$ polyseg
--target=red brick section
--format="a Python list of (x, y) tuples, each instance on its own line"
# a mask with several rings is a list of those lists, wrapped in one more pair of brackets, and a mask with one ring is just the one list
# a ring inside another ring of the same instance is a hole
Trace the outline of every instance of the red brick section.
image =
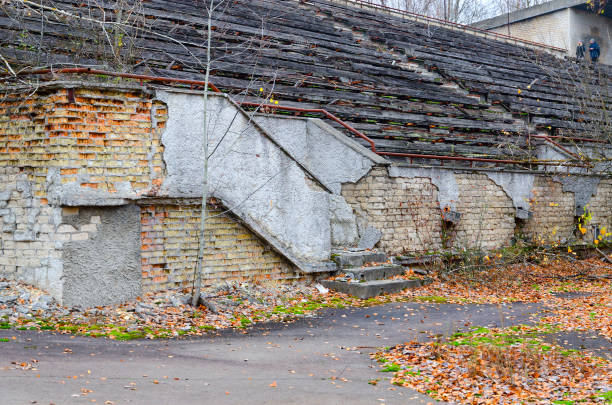
[(38, 184), (36, 196), (45, 199), (43, 188), (49, 167), (60, 167), (61, 184), (76, 182), (83, 187), (115, 192), (120, 184), (129, 184), (136, 194), (149, 194), (159, 187), (163, 175), (162, 148), (160, 138), (166, 121), (167, 109), (162, 103), (139, 91), (124, 91), (109, 89), (81, 88), (72, 90), (64, 89), (42, 89), (34, 95), (9, 95), (0, 102), (0, 135), (0, 165), (32, 169), (31, 181)]

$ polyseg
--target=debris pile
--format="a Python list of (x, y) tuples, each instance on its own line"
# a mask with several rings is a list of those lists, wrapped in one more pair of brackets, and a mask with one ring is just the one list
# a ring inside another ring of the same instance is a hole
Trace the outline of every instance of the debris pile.
[(268, 283), (255, 284), (243, 283), (225, 283), (207, 291), (206, 298), (210, 306), (201, 305), (197, 308), (190, 306), (191, 296), (187, 292), (167, 291), (146, 294), (125, 304), (90, 308), (62, 307), (48, 294), (22, 283), (3, 280), (0, 284), (0, 327), (5, 328), (54, 330), (59, 332), (79, 334), (96, 337), (103, 336), (118, 339), (173, 337), (184, 335), (197, 335), (218, 329), (233, 327), (244, 328), (256, 322), (269, 321), (285, 321), (305, 316), (312, 316), (318, 308), (342, 305), (343, 298), (320, 292), (316, 285)]

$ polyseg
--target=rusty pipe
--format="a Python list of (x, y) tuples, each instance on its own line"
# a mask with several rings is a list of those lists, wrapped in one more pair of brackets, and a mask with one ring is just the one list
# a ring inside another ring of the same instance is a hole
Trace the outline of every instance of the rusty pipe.
[[(154, 76), (138, 74), (115, 72), (89, 68), (62, 68), (58, 69), (42, 69), (30, 71), (25, 71), (17, 73), (17, 75), (21, 76), (33, 74), (33, 75), (54, 74), (82, 74), (103, 75), (117, 77), (136, 79), (143, 81), (158, 82), (168, 82), (202, 86), (206, 85), (205, 81)], [(213, 84), (209, 81), (208, 86), (214, 91), (220, 93), (221, 91)], [(5, 75), (4, 77), (11, 76), (9, 75)]]
[(526, 161), (502, 159), (480, 158), (474, 158), (457, 156), (435, 155), (418, 154), (394, 152), (377, 152), (378, 155), (384, 156), (405, 157), (417, 159), (446, 160), (448, 160), (478, 162), (482, 162), (504, 164), (533, 164), (538, 165), (561, 166), (567, 166), (584, 167), (584, 165), (576, 164), (564, 163), (545, 161)]

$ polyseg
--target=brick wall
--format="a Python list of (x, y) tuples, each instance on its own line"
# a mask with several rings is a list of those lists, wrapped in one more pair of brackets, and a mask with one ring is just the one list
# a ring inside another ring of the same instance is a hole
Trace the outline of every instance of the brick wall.
[[(510, 245), (517, 231), (533, 241), (547, 243), (568, 240), (573, 236), (576, 228), (574, 214), (574, 194), (563, 192), (562, 185), (545, 176), (537, 176), (532, 190), (534, 197), (530, 202), (533, 217), (527, 221), (515, 220), (516, 211), (510, 196), (486, 175), (477, 173), (455, 173), (459, 194), (457, 210), (462, 216), (456, 225), (443, 225), (437, 201), (437, 189), (428, 178), (411, 178), (389, 177), (385, 168), (376, 168), (368, 175), (355, 184), (342, 185), (342, 195), (357, 213), (364, 215), (371, 224), (381, 230), (383, 234), (378, 247), (391, 254), (414, 253), (441, 250), (442, 241), (448, 239), (446, 247), (463, 248), (480, 248), (488, 250)], [(604, 180), (590, 204), (593, 215), (593, 224), (609, 224), (612, 218), (612, 181)]]
[(34, 195), (34, 185), (29, 181), (30, 177), (25, 170), (17, 168), (0, 167), (0, 277), (5, 277), (22, 280), (45, 289), (59, 298), (62, 294), (63, 284), (63, 250), (65, 243), (89, 240), (96, 232), (101, 217), (91, 217), (86, 221), (77, 225), (69, 224), (69, 218), (79, 214), (79, 207), (55, 207), (45, 203)]
[(163, 105), (139, 91), (86, 88), (69, 89), (61, 88), (43, 88), (35, 96), (27, 97), (22, 94), (8, 95), (0, 104), (0, 162), (0, 166), (26, 167), (31, 168), (31, 179), (35, 187), (35, 195), (46, 201), (45, 185), (49, 168), (59, 168), (60, 184), (74, 183), (81, 187), (106, 191), (113, 193), (119, 189), (132, 191), (136, 195), (150, 192), (160, 185), (163, 172), (162, 151), (160, 138), (166, 119), (167, 111)]
[[(63, 281), (62, 249), (65, 243), (87, 240), (96, 229), (98, 217), (77, 226), (69, 224), (69, 219), (79, 213), (79, 207), (63, 207), (49, 200), (52, 187), (70, 185), (83, 190), (125, 195), (126, 191), (133, 198), (155, 195), (165, 173), (161, 135), (165, 126), (168, 111), (165, 105), (152, 99), (151, 94), (135, 89), (116, 89), (92, 86), (85, 88), (41, 88), (34, 96), (8, 95), (0, 103), (0, 218), (3, 228), (0, 237), (0, 276), (22, 279), (48, 290), (61, 300)], [(199, 205), (180, 205), (142, 206), (142, 256), (143, 284), (148, 291), (187, 286), (197, 255), (197, 228), (199, 221)], [(291, 279), (298, 277), (294, 267), (244, 227), (224, 214), (209, 220), (210, 241), (206, 256), (207, 267), (213, 278), (222, 280)]]
[(461, 218), (455, 229), (456, 234), (453, 246), (459, 248), (481, 248), (485, 250), (497, 248), (510, 244), (515, 231), (515, 209), (512, 201), (500, 186), (496, 184), (484, 174), (455, 173), (455, 177), (459, 190), (459, 201), (456, 208), (461, 214)]
[(374, 168), (367, 176), (361, 179), (357, 184), (342, 184), (342, 195), (355, 210), (365, 216), (370, 224), (382, 232), (382, 238), (378, 246), (386, 252), (393, 255), (398, 254), (440, 250), (441, 246), (441, 215), (437, 201), (437, 189), (428, 178), (411, 178), (389, 177), (386, 168)]
[(33, 191), (27, 175), (17, 168), (5, 167), (0, 167), (0, 216), (2, 228), (0, 235), (0, 273), (17, 278), (29, 280), (35, 277), (36, 269), (42, 268), (48, 265), (50, 261), (59, 258), (61, 254), (54, 242), (54, 211), (51, 207), (42, 205), (39, 199), (33, 197)]
[[(595, 195), (593, 196), (588, 204), (588, 209), (591, 214), (591, 225), (596, 226), (600, 228), (605, 227), (608, 232), (612, 232), (612, 180), (608, 179), (604, 179), (599, 184)], [(589, 235), (592, 237), (598, 235)]]
[(443, 226), (441, 214), (437, 200), (437, 189), (428, 178), (413, 178), (389, 177), (385, 168), (376, 168), (366, 177), (355, 184), (345, 184), (342, 188), (342, 195), (353, 207), (357, 212), (362, 212), (371, 224), (381, 230), (383, 235), (378, 247), (391, 254), (414, 253), (441, 250), (443, 239), (449, 239), (449, 246), (458, 247), (491, 249), (509, 244), (514, 234), (515, 225), (514, 220), (515, 210), (511, 200), (504, 191), (486, 176), (481, 174), (455, 174), (460, 194), (456, 209), (462, 214), (458, 224)]
[[(198, 231), (200, 223), (200, 205), (191, 203), (186, 205), (166, 204), (141, 206), (141, 236), (142, 248), (141, 255), (143, 278), (143, 288), (148, 291), (153, 290), (190, 287), (198, 252)], [(205, 268), (209, 275), (205, 277), (204, 285), (207, 281), (272, 279), (281, 280), (294, 279), (298, 277), (293, 266), (241, 224), (229, 215), (222, 213), (222, 209), (209, 206), (209, 218), (207, 222), (207, 247), (204, 260)]]
[(532, 193), (533, 196), (530, 202), (530, 209), (533, 213), (532, 218), (523, 222), (519, 223), (519, 231), (530, 240), (539, 243), (548, 243), (569, 240), (573, 235), (576, 228), (575, 219), (575, 209), (574, 194), (569, 192), (564, 192), (562, 184), (554, 181), (551, 178), (543, 176), (537, 176), (534, 182)]

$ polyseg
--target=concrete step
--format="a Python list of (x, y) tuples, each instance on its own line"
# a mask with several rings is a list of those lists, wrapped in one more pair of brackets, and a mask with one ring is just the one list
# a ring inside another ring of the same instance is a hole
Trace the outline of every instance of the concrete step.
[(384, 294), (396, 293), (408, 288), (417, 288), (427, 284), (431, 281), (429, 280), (413, 279), (411, 280), (400, 279), (396, 280), (377, 280), (362, 282), (351, 282), (324, 280), (320, 281), (321, 284), (330, 289), (363, 299), (366, 299), (378, 296)]
[(336, 262), (340, 269), (349, 268), (362, 267), (366, 263), (382, 263), (387, 261), (388, 257), (383, 253), (375, 251), (369, 251), (357, 250), (355, 251), (337, 251), (332, 254), (332, 260)]
[(367, 267), (351, 268), (340, 270), (339, 273), (343, 273), (348, 275), (348, 272), (354, 276), (352, 278), (359, 281), (365, 281), (380, 280), (403, 274), (405, 271), (402, 266), (394, 265), (388, 266), (377, 266)]
[(429, 256), (412, 257), (402, 256), (396, 257), (395, 262), (407, 269), (415, 270), (414, 271), (419, 274), (427, 274), (435, 267), (441, 263), (442, 259), (439, 255), (427, 255)]

